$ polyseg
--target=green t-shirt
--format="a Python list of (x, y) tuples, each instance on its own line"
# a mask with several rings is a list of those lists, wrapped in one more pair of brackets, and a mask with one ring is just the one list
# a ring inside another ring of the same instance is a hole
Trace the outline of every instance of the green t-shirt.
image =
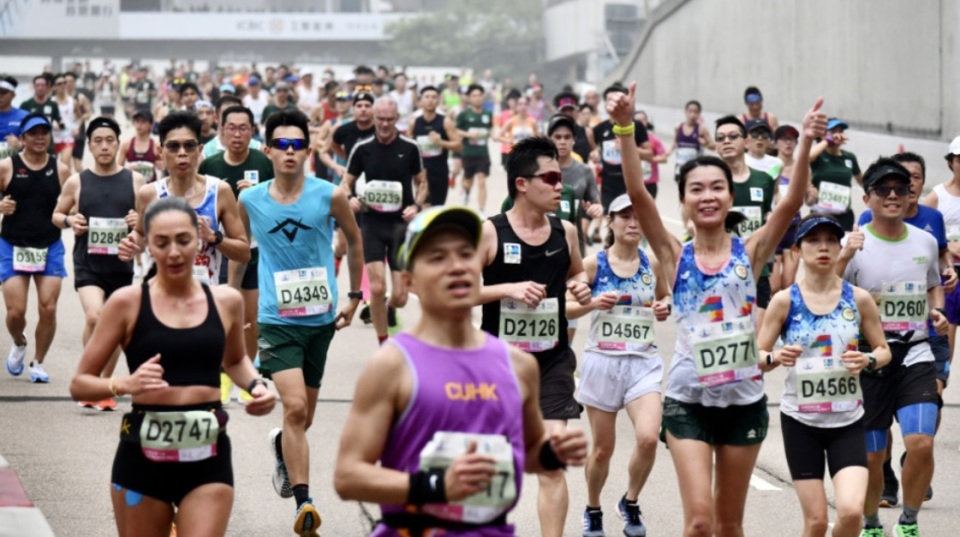
[[(273, 113), (282, 109), (273, 103), (271, 103), (264, 107), (261, 117), (264, 125), (269, 116)], [(299, 110), (296, 104), (288, 101), (287, 105), (282, 108), (288, 110)]]
[(775, 181), (766, 173), (749, 167), (750, 174), (746, 182), (740, 183), (734, 183), (734, 203), (733, 210), (743, 213), (748, 219), (740, 224), (738, 229), (740, 236), (744, 239), (761, 227), (771, 210), (775, 189)]
[(55, 122), (62, 123), (62, 119), (60, 114), (59, 105), (53, 97), (50, 97), (42, 106), (33, 98), (30, 99), (21, 103), (20, 108), (27, 111), (29, 113), (34, 113), (39, 112), (46, 116), (51, 122)]
[[(861, 173), (857, 159), (853, 153), (841, 150), (841, 155), (833, 155), (823, 152), (811, 163), (812, 185), (820, 191), (820, 200), (815, 209), (834, 214), (844, 212), (839, 209), (845, 205), (849, 209), (852, 198), (851, 189), (853, 181), (853, 177)], [(822, 183), (833, 183), (825, 188)]]
[(239, 181), (246, 178), (258, 182), (263, 182), (274, 178), (274, 171), (272, 161), (262, 152), (258, 150), (250, 150), (249, 156), (243, 164), (235, 166), (226, 163), (224, 151), (202, 161), (199, 167), (199, 173), (216, 177), (222, 179), (228, 183), (236, 196), (240, 197), (237, 185)]
[[(561, 193), (561, 198), (560, 205), (556, 213), (561, 220), (571, 222), (577, 230), (580, 253), (583, 257), (585, 250), (585, 242), (582, 233), (582, 228), (578, 225), (577, 218), (577, 209), (575, 191), (573, 187), (569, 185), (563, 185)], [(505, 213), (514, 206), (514, 201), (511, 197), (507, 196), (504, 200), (501, 206), (501, 213)]]
[(477, 113), (472, 108), (468, 108), (457, 115), (456, 126), (458, 130), (466, 132), (481, 132), (481, 137), (476, 139), (463, 137), (462, 157), (488, 156), (488, 141), (492, 128), (492, 113), (484, 111)]

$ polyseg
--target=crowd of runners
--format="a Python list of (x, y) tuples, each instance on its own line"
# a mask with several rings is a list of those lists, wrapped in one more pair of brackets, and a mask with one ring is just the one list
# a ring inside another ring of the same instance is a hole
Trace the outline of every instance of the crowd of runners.
[[(901, 507), (894, 535), (919, 536), (918, 512), (932, 496), (933, 447), (960, 319), (954, 256), (960, 256), (960, 136), (944, 156), (952, 177), (923, 197), (928, 163), (909, 151), (880, 158), (864, 168), (845, 147), (847, 124), (817, 98), (798, 127), (780, 123), (755, 86), (744, 91), (744, 111), (707, 123), (692, 99), (668, 149), (636, 106), (634, 84), (581, 93), (565, 87), (549, 99), (534, 75), (523, 88), (484, 75), (450, 75), (435, 85), (383, 68), (356, 67), (350, 81), (287, 66), (198, 73), (190, 62), (154, 77), (147, 68), (107, 65), (97, 74), (86, 65), (32, 79), (33, 96), (14, 107), (19, 80), (0, 76), (0, 278), (12, 346), (6, 361), (7, 374), (41, 384), (53, 381), (43, 366), (57, 329), (57, 306), (68, 258), (85, 318), (83, 353), (69, 393), (91, 411), (113, 410), (128, 396), (109, 488), (120, 536), (224, 535), (230, 518), (234, 481), (225, 405), (235, 398), (249, 415), (266, 416), (282, 400), (282, 413), (268, 439), (275, 458), (271, 484), (290, 503), (295, 535), (319, 535), (322, 511), (311, 499), (309, 436), (332, 338), (365, 337), (349, 327), (357, 316), (372, 325), (379, 345), (358, 380), (331, 481), (341, 498), (381, 504), (373, 536), (514, 535), (508, 516), (521, 494), (523, 473), (537, 473), (540, 535), (563, 536), (572, 466), (586, 466), (582, 536), (648, 535), (639, 503), (660, 441), (668, 445), (680, 490), (685, 536), (742, 536), (749, 482), (769, 424), (764, 372), (788, 368), (779, 403), (786, 457), (804, 521), (802, 536), (828, 533), (827, 470), (833, 485), (833, 536), (882, 537), (879, 507)], [(626, 489), (607, 520), (599, 498), (612, 465), (617, 414), (624, 409), (635, 431)], [(681, 237), (668, 233), (657, 205), (658, 181), (675, 179), (685, 228)], [(677, 339), (667, 370), (654, 336), (660, 323), (675, 323)], [(490, 171), (499, 165), (506, 171), (508, 199), (488, 200)], [(397, 315), (416, 294), (420, 320), (404, 331)], [(892, 428), (895, 418), (906, 449), (893, 471)], [(25, 311), (34, 287), (39, 321), (29, 337)], [(857, 216), (851, 207), (857, 184), (868, 210)], [(586, 414), (591, 437), (567, 423)], [(587, 331), (585, 348), (572, 346), (577, 327)], [(73, 255), (66, 256), (63, 231), (73, 234)], [(481, 327), (473, 325), (474, 308), (482, 309)]]

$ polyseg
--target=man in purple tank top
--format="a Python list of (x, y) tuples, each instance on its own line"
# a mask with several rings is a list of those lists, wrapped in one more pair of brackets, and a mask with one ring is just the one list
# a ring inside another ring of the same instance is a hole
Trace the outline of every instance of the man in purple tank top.
[(558, 429), (547, 435), (539, 407), (539, 370), (534, 357), (473, 326), (470, 311), (480, 296), (482, 261), (477, 249), (483, 225), (477, 213), (465, 207), (438, 207), (419, 214), (409, 225), (404, 245), (399, 254), (405, 286), (419, 296), (422, 313), (419, 323), (410, 330), (396, 336), (379, 349), (362, 374), (343, 433), (335, 473), (335, 487), (342, 499), (381, 503), (383, 518), (373, 531), (375, 537), (432, 535), (436, 529), (451, 537), (504, 537), (516, 535), (513, 526), (506, 523), (506, 516), (520, 496), (522, 472), (545, 472), (585, 463), (586, 440), (582, 430)]

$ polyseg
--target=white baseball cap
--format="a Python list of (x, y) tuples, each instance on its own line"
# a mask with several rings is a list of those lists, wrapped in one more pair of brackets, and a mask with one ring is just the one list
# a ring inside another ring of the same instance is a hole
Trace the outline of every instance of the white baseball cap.
[(632, 206), (632, 203), (628, 194), (622, 194), (613, 200), (609, 205), (608, 214), (612, 215)]
[(960, 136), (955, 137), (949, 145), (949, 151), (945, 158), (950, 159), (953, 156), (960, 155)]

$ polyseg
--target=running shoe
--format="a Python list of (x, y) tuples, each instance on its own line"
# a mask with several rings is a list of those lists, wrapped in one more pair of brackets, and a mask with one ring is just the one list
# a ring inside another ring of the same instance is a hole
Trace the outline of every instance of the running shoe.
[(232, 381), (226, 373), (222, 372), (220, 374), (220, 380), (221, 402), (223, 404), (229, 403), (230, 399), (230, 395), (233, 385)]
[(603, 515), (602, 510), (592, 510), (588, 508), (584, 510), (583, 519), (583, 537), (604, 537), (605, 535), (603, 528)]
[(918, 526), (916, 523), (912, 524), (902, 524), (898, 523), (894, 528), (895, 536), (898, 537), (920, 537)]
[(891, 508), (897, 506), (898, 502), (898, 498), (899, 482), (891, 467), (887, 472), (887, 465), (884, 466), (884, 486), (879, 506), (883, 508)]
[(113, 411), (117, 409), (117, 404), (116, 400), (112, 397), (105, 399), (100, 401), (96, 403), (95, 408), (101, 411)]
[(618, 503), (617, 510), (625, 525), (623, 532), (626, 537), (646, 537), (647, 530), (641, 518), (642, 514), (637, 502), (629, 502), (624, 495)]
[(280, 440), (282, 429), (276, 428), (269, 433), (268, 438), (271, 451), (274, 457), (275, 467), (272, 476), (272, 480), (275, 491), (283, 498), (289, 498), (294, 495), (285, 464), (281, 452), (277, 449), (277, 445)]
[(31, 362), (29, 369), (29, 380), (34, 383), (48, 383), (50, 379), (42, 364), (43, 363)]
[(361, 321), (365, 324), (371, 324), (372, 320), (370, 308), (368, 303), (364, 303), (363, 307), (360, 312), (359, 317)]
[(78, 404), (80, 407), (93, 409), (97, 408), (98, 402), (92, 401), (79, 401)]
[(318, 536), (317, 530), (321, 524), (321, 519), (319, 514), (313, 505), (312, 499), (309, 499), (299, 506), (297, 512), (294, 527), (294, 533), (302, 537), (313, 537)]
[(6, 368), (9, 374), (13, 376), (18, 376), (22, 374), (24, 367), (24, 362), (26, 351), (27, 343), (25, 338), (25, 342), (23, 346), (13, 345), (7, 357)]
[(398, 318), (396, 308), (388, 306), (387, 316), (388, 324), (388, 335), (392, 336), (398, 334), (402, 329), (402, 324)]
[(882, 526), (880, 527), (864, 527), (861, 532), (860, 537), (884, 537), (884, 532)]

